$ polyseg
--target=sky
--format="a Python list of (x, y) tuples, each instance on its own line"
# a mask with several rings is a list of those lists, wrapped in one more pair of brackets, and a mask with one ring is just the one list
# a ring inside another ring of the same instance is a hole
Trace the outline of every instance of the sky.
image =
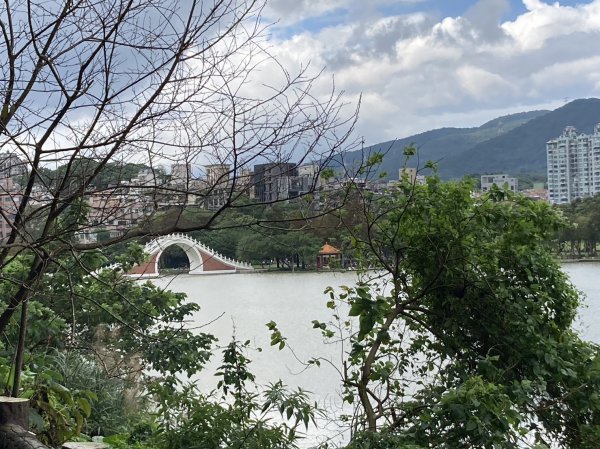
[(356, 132), (369, 145), (445, 126), (465, 127), (478, 126), (493, 118), (511, 113), (540, 109), (554, 109), (576, 98), (600, 97), (600, 0), (562, 1), (520, 0), (269, 0), (263, 14), (266, 23), (270, 23), (267, 39), (270, 52), (291, 72), (308, 63), (314, 72), (324, 70), (316, 87), (317, 94), (325, 95), (334, 82), (336, 90), (343, 91), (348, 102), (356, 102), (361, 95), (361, 110)]

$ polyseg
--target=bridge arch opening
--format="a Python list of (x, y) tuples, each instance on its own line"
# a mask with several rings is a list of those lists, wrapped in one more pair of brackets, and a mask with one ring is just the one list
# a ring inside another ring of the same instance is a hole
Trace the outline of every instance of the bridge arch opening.
[(174, 270), (189, 271), (190, 267), (190, 261), (184, 249), (180, 245), (173, 244), (163, 250), (158, 260), (158, 270)]
[(201, 256), (195, 248), (183, 242), (172, 242), (162, 248), (157, 257), (156, 262), (156, 266), (157, 272), (166, 269), (180, 270), (186, 272), (194, 272), (202, 271), (203, 263)]

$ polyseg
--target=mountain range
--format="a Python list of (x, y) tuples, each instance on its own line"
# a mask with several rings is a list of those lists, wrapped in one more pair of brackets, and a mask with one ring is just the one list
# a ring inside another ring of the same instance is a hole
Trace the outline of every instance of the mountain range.
[(398, 169), (404, 166), (405, 158), (402, 150), (406, 146), (412, 144), (418, 149), (418, 159), (409, 161), (408, 166), (423, 166), (427, 160), (437, 162), (440, 176), (446, 179), (457, 178), (471, 174), (497, 173), (518, 174), (541, 174), (546, 172), (546, 142), (559, 136), (566, 126), (574, 126), (579, 132), (591, 133), (595, 125), (600, 122), (600, 98), (577, 99), (552, 111), (538, 110), (508, 115), (491, 120), (478, 127), (468, 128), (440, 128), (393, 141), (383, 142), (358, 151), (347, 153), (344, 158), (346, 163), (353, 163), (370, 154), (380, 152), (385, 155), (379, 172), (386, 172), (389, 179), (398, 179)]

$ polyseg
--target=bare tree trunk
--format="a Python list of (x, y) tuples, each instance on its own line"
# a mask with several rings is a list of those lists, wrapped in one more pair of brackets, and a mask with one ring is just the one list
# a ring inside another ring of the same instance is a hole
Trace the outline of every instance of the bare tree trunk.
[(27, 330), (28, 312), (28, 302), (26, 298), (21, 305), (21, 313), (19, 333), (14, 363), (14, 377), (12, 391), (12, 397), (17, 398), (19, 394), (21, 374), (23, 366), (23, 360)]

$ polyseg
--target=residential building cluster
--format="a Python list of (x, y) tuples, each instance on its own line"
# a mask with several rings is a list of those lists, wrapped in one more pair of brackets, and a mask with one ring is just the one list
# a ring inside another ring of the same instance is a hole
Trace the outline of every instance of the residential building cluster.
[(212, 164), (203, 166), (198, 176), (194, 172), (194, 167), (190, 164), (173, 164), (169, 176), (159, 180), (150, 169), (142, 169), (136, 177), (127, 181), (117, 188), (94, 192), (88, 195), (88, 203), (91, 209), (89, 229), (81, 233), (80, 240), (87, 242), (97, 241), (100, 228), (108, 238), (117, 237), (155, 212), (175, 206), (192, 206), (210, 210), (217, 210), (224, 206), (237, 194), (246, 194), (249, 199), (259, 202), (273, 202), (286, 200), (307, 193), (313, 186), (319, 184), (319, 172), (317, 164), (300, 166), (292, 163), (269, 163), (255, 165), (253, 170), (246, 169), (235, 172), (229, 164)]
[(559, 137), (547, 142), (547, 167), (549, 198), (551, 204), (566, 204), (578, 198), (590, 197), (600, 193), (600, 124), (596, 124), (592, 134), (578, 133), (574, 127), (568, 126)]
[[(271, 203), (297, 197), (320, 187), (319, 166), (311, 164), (299, 165), (291, 163), (266, 163), (254, 165), (254, 170), (245, 169), (237, 172), (227, 164), (213, 164), (204, 166), (195, 174), (192, 164), (173, 164), (168, 175), (163, 170), (141, 169), (135, 177), (108, 186), (88, 189), (85, 198), (88, 207), (87, 226), (79, 232), (78, 237), (81, 242), (88, 243), (120, 236), (128, 229), (142, 222), (157, 211), (166, 210), (174, 206), (192, 206), (216, 211), (230, 201), (232, 195), (245, 194), (252, 200)], [(28, 172), (27, 163), (13, 153), (2, 153), (0, 157), (0, 240), (5, 239), (10, 233), (23, 193), (22, 185)], [(39, 183), (30, 194), (29, 203), (31, 207), (41, 207), (54, 199), (51, 183)]]

